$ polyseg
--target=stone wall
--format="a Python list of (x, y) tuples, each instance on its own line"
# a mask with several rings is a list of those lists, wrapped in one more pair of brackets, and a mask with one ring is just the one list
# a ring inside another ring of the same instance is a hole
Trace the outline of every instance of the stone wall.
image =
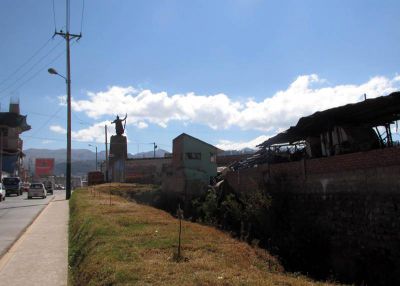
[(266, 188), (273, 198), (268, 220), (263, 231), (262, 243), (278, 255), (288, 270), (305, 272), (323, 280), (331, 277), (346, 282), (371, 285), (400, 285), (400, 149), (396, 148), (378, 150), (349, 154), (326, 158), (306, 160), (295, 162), (265, 165), (230, 173), (226, 178), (232, 188), (239, 192), (245, 192), (255, 188)]

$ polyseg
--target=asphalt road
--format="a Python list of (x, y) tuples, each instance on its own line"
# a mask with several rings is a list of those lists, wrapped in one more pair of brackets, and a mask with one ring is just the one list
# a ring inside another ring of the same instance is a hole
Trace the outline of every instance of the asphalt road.
[[(24, 192), (22, 196), (17, 196), (13, 195), (6, 197), (5, 201), (0, 202), (0, 256), (3, 255), (20, 235), (31, 223), (43, 208), (53, 199), (53, 195), (48, 195), (46, 199), (36, 198), (27, 200), (27, 192)], [(65, 191), (58, 190), (54, 193), (60, 193)]]

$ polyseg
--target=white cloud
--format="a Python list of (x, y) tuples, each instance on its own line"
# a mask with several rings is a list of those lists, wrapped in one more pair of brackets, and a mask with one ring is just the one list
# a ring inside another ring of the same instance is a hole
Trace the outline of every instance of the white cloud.
[(272, 95), (266, 95), (263, 100), (257, 101), (249, 96), (246, 102), (235, 101), (223, 93), (211, 95), (197, 95), (193, 93), (168, 95), (167, 92), (154, 92), (150, 90), (143, 90), (139, 91), (132, 87), (125, 87), (111, 86), (106, 91), (96, 92), (88, 92), (88, 99), (82, 100), (72, 100), (72, 107), (75, 111), (84, 112), (91, 118), (98, 119), (104, 117), (113, 118), (116, 114), (123, 115), (128, 114), (127, 125), (133, 125), (139, 128), (145, 128), (150, 124), (156, 124), (165, 128), (170, 121), (179, 121), (185, 124), (195, 123), (206, 125), (215, 130), (233, 127), (238, 127), (243, 130), (261, 130), (271, 135), (296, 123), (300, 117), (333, 107), (360, 101), (364, 93), (370, 98), (387, 94), (398, 89), (400, 85), (400, 76), (396, 75), (393, 79), (379, 76), (372, 78), (364, 83), (358, 85), (354, 84), (339, 85), (333, 86), (328, 80), (322, 79), (316, 74), (298, 76), (286, 89), (279, 91)]
[(258, 149), (256, 146), (268, 139), (270, 137), (263, 135), (260, 136), (247, 142), (237, 142), (226, 140), (219, 140), (219, 143), (215, 146), (223, 150), (240, 150), (245, 148)]
[(105, 139), (105, 133), (104, 126), (107, 125), (107, 129), (108, 137), (115, 134), (115, 129), (112, 125), (111, 126), (109, 121), (104, 121), (95, 124), (87, 128), (79, 130), (80, 131), (72, 131), (71, 135), (73, 140), (87, 142), (93, 142), (104, 143)]
[(67, 133), (66, 129), (65, 129), (62, 127), (58, 125), (52, 125), (48, 128), (52, 131), (56, 133), (62, 134), (66, 134)]
[(141, 121), (137, 123), (137, 127), (140, 129), (143, 129), (148, 127), (148, 124), (145, 122)]
[(43, 139), (42, 144), (50, 144), (54, 142), (53, 140), (44, 140)]

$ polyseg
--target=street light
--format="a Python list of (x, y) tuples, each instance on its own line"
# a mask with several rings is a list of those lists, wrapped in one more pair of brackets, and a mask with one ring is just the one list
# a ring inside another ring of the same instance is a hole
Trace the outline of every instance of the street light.
[[(70, 77), (69, 66), (68, 64), (67, 70), (68, 78), (67, 78), (60, 74), (53, 68), (49, 68), (48, 71), (50, 74), (57, 75), (65, 79), (66, 80), (67, 88), (67, 154), (66, 175), (66, 200), (70, 199), (71, 193), (71, 84)], [(69, 59), (67, 61), (69, 64)]]
[(98, 158), (97, 153), (98, 155), (97, 150), (97, 146), (96, 145), (88, 144), (88, 146), (95, 147), (96, 151), (96, 172), (97, 170), (98, 162)]
[(57, 75), (63, 78), (67, 81), (67, 78), (60, 74), (53, 68), (49, 68), (48, 70), (49, 74)]

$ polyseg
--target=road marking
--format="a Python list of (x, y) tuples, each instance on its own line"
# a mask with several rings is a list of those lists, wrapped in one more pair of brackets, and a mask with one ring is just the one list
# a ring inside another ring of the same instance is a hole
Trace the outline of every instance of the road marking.
[(55, 196), (53, 196), (49, 201), (47, 205), (41, 210), (27, 227), (23, 230), (19, 236), (4, 254), (0, 259), (0, 272), (1, 272), (3, 268), (4, 268), (15, 253), (17, 250), (19, 246), (25, 239), (27, 235), (30, 231), (33, 225), (37, 220), (44, 212), (52, 202), (55, 198)]

